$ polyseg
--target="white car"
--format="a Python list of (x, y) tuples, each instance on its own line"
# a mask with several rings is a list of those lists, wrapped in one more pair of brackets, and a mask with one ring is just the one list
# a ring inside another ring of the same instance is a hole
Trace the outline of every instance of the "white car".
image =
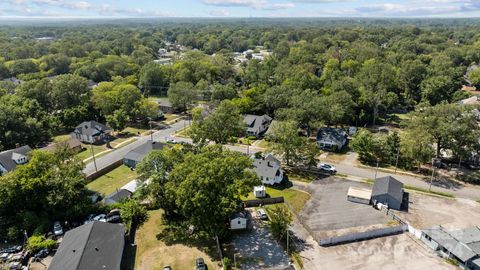
[(95, 221), (106, 222), (107, 215), (103, 214), (100, 214), (96, 216), (92, 219)]
[(327, 163), (323, 163), (319, 164), (318, 168), (323, 171), (330, 173), (336, 173), (336, 169), (333, 165), (325, 164)]
[(176, 140), (170, 137), (168, 137), (165, 139), (167, 143), (176, 143)]
[(55, 221), (57, 222), (54, 222), (53, 231), (55, 236), (59, 236), (64, 234), (64, 232), (62, 226), (61, 226), (59, 221)]

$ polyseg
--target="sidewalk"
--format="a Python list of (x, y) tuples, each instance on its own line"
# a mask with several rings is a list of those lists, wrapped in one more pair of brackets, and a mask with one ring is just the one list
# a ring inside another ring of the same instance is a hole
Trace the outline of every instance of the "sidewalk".
[(93, 159), (93, 157), (97, 158), (115, 150), (116, 149), (123, 147), (123, 146), (128, 144), (139, 139), (138, 138), (137, 136), (124, 141), (112, 148), (98, 153), (96, 154), (92, 157), (87, 158), (82, 161), (85, 163)]

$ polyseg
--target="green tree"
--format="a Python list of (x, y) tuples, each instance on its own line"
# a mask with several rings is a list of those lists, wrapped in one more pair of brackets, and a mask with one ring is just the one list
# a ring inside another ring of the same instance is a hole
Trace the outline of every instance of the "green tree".
[(254, 172), (250, 170), (252, 163), (251, 159), (239, 153), (223, 149), (221, 145), (205, 146), (200, 153), (195, 154), (191, 152), (187, 153), (181, 163), (176, 164), (170, 173), (168, 181), (165, 185), (167, 199), (174, 203), (182, 219), (182, 223), (186, 227), (193, 225), (196, 231), (204, 233), (209, 236), (223, 236), (226, 232), (225, 224), (231, 215), (236, 212), (241, 201), (241, 196), (246, 196), (259, 181)]
[(353, 139), (351, 140), (350, 145), (354, 151), (358, 153), (360, 160), (365, 163), (374, 164), (378, 161), (382, 163), (388, 162), (388, 156), (385, 155), (386, 143), (385, 136), (381, 135), (375, 135), (370, 132), (366, 130), (362, 130), (357, 133)]
[(196, 101), (198, 97), (197, 91), (193, 84), (189, 82), (185, 82), (181, 81), (183, 82), (178, 82), (170, 85), (168, 92), (168, 97), (173, 106), (177, 109), (183, 111), (188, 109), (190, 105)]
[(211, 97), (212, 102), (213, 101), (222, 101), (228, 99), (230, 100), (235, 98), (238, 96), (235, 88), (234, 85), (230, 84), (222, 85), (224, 84), (215, 84), (214, 86), (213, 84), (213, 89)]
[(192, 135), (195, 143), (200, 143), (207, 140), (222, 144), (227, 143), (232, 137), (241, 135), (240, 134), (244, 131), (245, 127), (242, 116), (240, 114), (238, 109), (233, 102), (226, 100), (221, 102), (214, 112), (209, 115), (203, 120), (194, 121), (191, 130)]
[(294, 161), (298, 160), (299, 154), (299, 150), (304, 143), (304, 138), (300, 137), (298, 133), (298, 127), (296, 123), (292, 121), (282, 121), (271, 127), (273, 128), (272, 132), (273, 134), (272, 138), (273, 142), (270, 146), (271, 150), (276, 153), (283, 156), (287, 164), (287, 165), (291, 165), (293, 160)]
[(275, 238), (279, 240), (286, 240), (288, 227), (293, 220), (292, 214), (286, 205), (282, 204), (283, 205), (276, 205), (268, 209), (269, 217), (269, 225), (270, 231)]
[(123, 202), (120, 207), (120, 213), (122, 220), (126, 227), (129, 232), (133, 226), (137, 227), (141, 226), (148, 218), (148, 213), (146, 207), (142, 205), (137, 201), (133, 199), (130, 199)]
[(119, 109), (115, 111), (114, 111), (112, 115), (107, 115), (106, 117), (107, 125), (114, 129), (112, 130), (120, 131), (124, 129), (129, 120), (129, 116), (128, 115), (124, 110), (120, 109)]
[(145, 96), (149, 96), (152, 93), (165, 95), (169, 82), (169, 78), (165, 68), (161, 65), (154, 63), (148, 63), (141, 68), (139, 76), (139, 87), (142, 89)]

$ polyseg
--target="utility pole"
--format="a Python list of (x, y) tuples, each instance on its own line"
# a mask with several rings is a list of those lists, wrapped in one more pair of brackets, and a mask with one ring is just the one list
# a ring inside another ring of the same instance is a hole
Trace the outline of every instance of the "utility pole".
[(217, 246), (220, 258), (221, 263), (222, 265), (222, 269), (224, 269), (223, 259), (222, 252), (220, 246), (218, 235), (215, 235), (216, 237)]
[(153, 144), (153, 137), (152, 122), (150, 118), (149, 120), (149, 124), (151, 139), (151, 140)]
[(234, 269), (237, 269), (236, 260), (236, 255), (235, 252), (233, 256), (234, 262)]
[(91, 151), (94, 165), (96, 173), (97, 172), (98, 172), (96, 161), (93, 148), (93, 144), (90, 144)]
[(377, 174), (379, 167), (379, 160), (377, 157), (377, 166), (376, 167), (374, 180), (378, 179), (377, 178)]
[(431, 191), (431, 189), (433, 181), (435, 169), (434, 164), (434, 160), (436, 159), (432, 158), (432, 173), (429, 187), (429, 191)]
[(400, 148), (398, 145), (397, 149), (397, 153), (395, 167), (395, 173), (396, 173), (398, 168), (399, 154)]
[(286, 230), (287, 239), (287, 243), (286, 247), (287, 251), (287, 257), (289, 254), (289, 230), (287, 225), (287, 232)]

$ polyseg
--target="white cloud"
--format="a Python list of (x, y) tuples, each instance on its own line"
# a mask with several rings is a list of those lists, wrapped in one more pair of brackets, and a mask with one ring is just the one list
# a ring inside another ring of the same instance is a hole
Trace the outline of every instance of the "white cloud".
[(228, 10), (224, 9), (215, 9), (217, 10), (213, 10), (207, 11), (207, 13), (208, 15), (214, 17), (226, 17), (230, 15), (230, 12)]
[(271, 4), (264, 4), (257, 7), (256, 7), (257, 9), (268, 10), (278, 10), (294, 8), (295, 6), (295, 4), (291, 3), (273, 3)]
[(217, 6), (232, 7), (243, 7), (254, 6), (258, 5), (263, 4), (267, 1), (264, 0), (203, 0), (203, 3), (209, 5)]

